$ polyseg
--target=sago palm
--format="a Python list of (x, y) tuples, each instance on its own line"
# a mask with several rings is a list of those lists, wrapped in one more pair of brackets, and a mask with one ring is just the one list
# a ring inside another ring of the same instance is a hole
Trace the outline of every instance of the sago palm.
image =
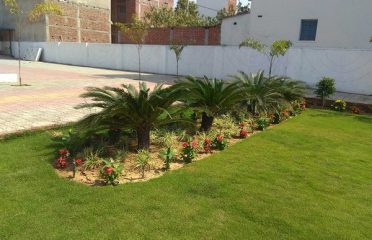
[(202, 116), (201, 131), (209, 131), (213, 123), (215, 116), (221, 113), (228, 111), (234, 105), (241, 100), (240, 92), (237, 83), (229, 83), (219, 79), (210, 79), (206, 77), (202, 78), (195, 78), (190, 76), (185, 79), (177, 82), (173, 87), (180, 93), (181, 99), (184, 102), (189, 106), (202, 112)]
[(291, 101), (296, 100), (302, 97), (304, 93), (305, 89), (304, 84), (301, 82), (293, 80), (283, 77), (276, 77), (266, 78), (263, 71), (260, 71), (256, 74), (252, 74), (248, 75), (242, 72), (234, 77), (240, 84), (241, 89), (243, 92), (245, 100), (251, 113), (255, 115), (262, 113), (267, 113), (271, 111), (275, 111), (279, 109), (281, 105), (289, 105)]
[(118, 88), (113, 87), (95, 88), (88, 88), (87, 92), (81, 95), (81, 97), (91, 99), (91, 102), (79, 105), (77, 108), (97, 108), (102, 110), (89, 115), (80, 121), (80, 125), (92, 128), (99, 126), (106, 126), (106, 128), (127, 129), (135, 130), (138, 138), (138, 149), (148, 149), (150, 145), (150, 131), (155, 127), (169, 122), (172, 118), (168, 111), (170, 111), (173, 103), (177, 100), (169, 87), (164, 89), (162, 85), (158, 85), (151, 91), (144, 82), (140, 82), (139, 89), (132, 85), (123, 85)]

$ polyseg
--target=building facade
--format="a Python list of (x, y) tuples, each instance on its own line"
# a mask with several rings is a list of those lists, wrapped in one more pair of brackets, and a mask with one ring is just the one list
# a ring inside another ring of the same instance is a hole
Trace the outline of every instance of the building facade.
[[(222, 44), (231, 45), (236, 45), (245, 38), (252, 37), (263, 41), (268, 44), (276, 40), (283, 39), (292, 41), (295, 47), (320, 48), (371, 49), (372, 45), (369, 41), (372, 35), (372, 13), (371, 15), (372, 4), (372, 0), (314, 0), (310, 1), (306, 0), (261, 0), (257, 1), (253, 1), (249, 16), (226, 19), (222, 25)], [(240, 34), (234, 34), (231, 29), (235, 29)]]
[(214, 17), (217, 15), (217, 12), (223, 9), (235, 8), (237, 4), (237, 1), (235, 0), (197, 0), (196, 2), (198, 6), (198, 10), (200, 14), (205, 16)]
[[(36, 22), (30, 22), (27, 17), (27, 13), (37, 4), (46, 0), (29, 0), (25, 1), (18, 1), (22, 10), (25, 14), (21, 18), (21, 41), (42, 41), (85, 42), (111, 43), (111, 18), (110, 14), (111, 4), (111, 0), (52, 0), (60, 6), (63, 13), (63, 16), (50, 15), (44, 16)], [(1, 2), (0, 7), (0, 29), (12, 29), (17, 33), (16, 18), (8, 12), (8, 10)], [(14, 39), (18, 35), (13, 33)]]

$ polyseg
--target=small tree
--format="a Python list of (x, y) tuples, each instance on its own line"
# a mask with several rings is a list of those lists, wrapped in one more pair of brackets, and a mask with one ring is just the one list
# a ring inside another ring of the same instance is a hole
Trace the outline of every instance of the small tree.
[(113, 24), (121, 31), (127, 34), (130, 40), (134, 42), (137, 46), (138, 58), (138, 70), (139, 80), (141, 80), (141, 52), (144, 42), (146, 36), (147, 36), (149, 27), (147, 23), (143, 21), (142, 21), (134, 15), (133, 14), (132, 21), (130, 24), (117, 23)]
[(62, 12), (58, 4), (49, 2), (40, 3), (36, 5), (28, 12), (26, 12), (22, 9), (17, 0), (3, 0), (3, 4), (9, 9), (9, 13), (16, 17), (17, 38), (18, 50), (18, 78), (19, 86), (22, 86), (21, 69), (21, 54), (20, 45), (21, 47), (22, 19), (23, 17), (28, 16), (28, 20), (33, 23), (37, 21), (41, 16), (48, 14), (53, 14), (62, 15)]
[(331, 78), (327, 77), (323, 77), (316, 85), (316, 88), (314, 92), (319, 98), (321, 98), (323, 108), (325, 106), (325, 102), (326, 98), (327, 98), (334, 94), (336, 90), (335, 85), (335, 80)]
[(184, 49), (186, 46), (187, 45), (177, 44), (173, 43), (170, 47), (170, 51), (171, 50), (175, 53), (176, 59), (176, 72), (178, 78), (179, 75), (179, 62), (181, 58), (182, 53)]
[(272, 68), (275, 61), (275, 60), (281, 56), (284, 56), (292, 45), (292, 41), (282, 40), (278, 40), (273, 42), (271, 46), (266, 45), (260, 41), (252, 38), (249, 38), (245, 40), (239, 45), (239, 48), (244, 47), (249, 47), (256, 50), (261, 53), (263, 54), (268, 58), (269, 62), (269, 78), (271, 78), (272, 74)]

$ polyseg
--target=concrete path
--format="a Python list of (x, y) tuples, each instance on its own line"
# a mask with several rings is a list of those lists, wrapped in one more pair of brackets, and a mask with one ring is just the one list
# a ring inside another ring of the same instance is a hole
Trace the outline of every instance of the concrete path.
[[(89, 110), (77, 110), (73, 108), (84, 100), (78, 97), (83, 93), (85, 88), (89, 86), (94, 86), (98, 87), (107, 86), (117, 86), (121, 84), (131, 84), (138, 85), (139, 80), (132, 80), (138, 77), (138, 73), (91, 68), (80, 67), (37, 62), (22, 62), (22, 75), (23, 83), (30, 86), (19, 87), (8, 84), (0, 84), (0, 136), (21, 131), (63, 124), (76, 121), (89, 113)], [(149, 87), (154, 87), (156, 83), (171, 83), (176, 79), (171, 76), (148, 74), (143, 74), (143, 80), (146, 81)], [(5, 73), (17, 73), (17, 62), (16, 60), (0, 56), (0, 74)]]

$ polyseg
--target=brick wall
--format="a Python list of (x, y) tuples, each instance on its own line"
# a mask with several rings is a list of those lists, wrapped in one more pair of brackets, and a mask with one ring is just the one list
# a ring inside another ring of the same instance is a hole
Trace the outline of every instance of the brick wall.
[(48, 36), (48, 41), (78, 42), (90, 42), (109, 43), (111, 35), (110, 16), (109, 10), (85, 5), (67, 2), (58, 2), (63, 12), (63, 16), (49, 15), (48, 18), (47, 28), (49, 33)]
[[(218, 26), (206, 28), (202, 27), (195, 27), (169, 28), (157, 28), (149, 29), (148, 33), (145, 39), (144, 44), (168, 45), (172, 43), (172, 42), (185, 44), (190, 45), (220, 45), (221, 27), (219, 24)], [(113, 37), (112, 39), (113, 43), (129, 44), (134, 43), (123, 33), (119, 33), (119, 37), (116, 32), (117, 31), (113, 31)]]

